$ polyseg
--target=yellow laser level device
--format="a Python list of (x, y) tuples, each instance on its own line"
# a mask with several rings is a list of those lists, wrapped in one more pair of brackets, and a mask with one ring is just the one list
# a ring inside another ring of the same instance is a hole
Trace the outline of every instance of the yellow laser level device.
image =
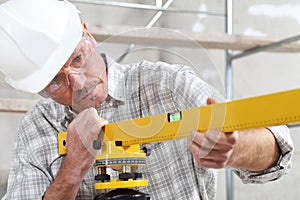
[[(147, 180), (141, 179), (141, 174), (134, 172), (134, 169), (141, 165), (146, 165), (146, 153), (139, 149), (141, 144), (184, 138), (188, 137), (191, 130), (197, 130), (204, 133), (208, 130), (218, 130), (224, 132), (231, 132), (238, 130), (278, 125), (296, 122), (300, 122), (300, 89), (297, 89), (288, 91), (265, 95), (249, 98), (183, 110), (175, 113), (167, 113), (146, 117), (112, 123), (105, 125), (103, 129), (104, 136), (101, 147), (101, 154), (97, 155), (95, 165), (98, 169), (98, 174), (96, 177), (95, 189), (123, 188), (128, 188), (148, 185)], [(59, 133), (58, 140), (60, 154), (66, 154), (66, 149), (65, 142), (67, 133)], [(112, 181), (106, 173), (106, 167), (111, 167), (120, 171), (119, 179)]]

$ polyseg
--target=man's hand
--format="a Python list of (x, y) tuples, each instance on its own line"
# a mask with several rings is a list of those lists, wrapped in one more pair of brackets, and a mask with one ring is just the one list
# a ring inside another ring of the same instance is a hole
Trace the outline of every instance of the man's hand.
[(62, 165), (54, 181), (45, 193), (43, 199), (45, 200), (49, 199), (64, 200), (75, 199), (77, 193), (80, 185), (84, 177), (88, 171), (94, 163), (95, 159), (96, 151), (93, 147), (93, 141), (99, 138), (99, 135), (103, 126), (108, 122), (100, 117), (94, 107), (89, 109), (83, 110), (71, 123), (68, 127), (68, 133), (66, 141), (67, 145), (67, 151), (66, 156)]
[[(224, 133), (211, 130), (204, 134), (196, 131), (191, 131), (190, 138), (189, 149), (192, 153), (197, 163), (201, 166), (209, 168), (222, 168), (226, 166), (241, 168), (249, 171), (256, 172), (262, 171), (276, 165), (281, 153), (274, 136), (267, 128), (257, 128), (255, 129), (251, 129), (236, 131), (232, 133)], [(207, 104), (212, 104), (216, 103), (216, 100), (209, 98), (207, 100)]]
[[(210, 130), (205, 133), (200, 133), (195, 130), (190, 132), (190, 136), (189, 149), (192, 153), (197, 163), (201, 166), (209, 168), (223, 168), (228, 164), (231, 157), (233, 153), (233, 149), (238, 139), (238, 132), (229, 133), (225, 133), (218, 131)], [(218, 102), (211, 98), (207, 98), (207, 104), (213, 104)]]
[(81, 112), (71, 123), (68, 128), (67, 145), (67, 152), (66, 159), (71, 159), (73, 163), (76, 163), (76, 167), (82, 167), (83, 172), (86, 173), (93, 164), (96, 156), (96, 151), (93, 147), (93, 141), (99, 138), (102, 127), (108, 122), (99, 116), (95, 108), (90, 108)]

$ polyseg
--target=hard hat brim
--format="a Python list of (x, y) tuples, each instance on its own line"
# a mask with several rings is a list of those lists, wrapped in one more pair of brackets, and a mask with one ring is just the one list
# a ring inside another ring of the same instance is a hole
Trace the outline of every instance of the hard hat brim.
[[(43, 90), (51, 81), (61, 69), (69, 58), (80, 41), (82, 36), (82, 29), (79, 29), (77, 34), (73, 33), (72, 38), (72, 42), (70, 37), (68, 38), (68, 42), (69, 44), (67, 46), (63, 45), (60, 46), (52, 56), (52, 57), (42, 69), (36, 71), (25, 78), (18, 80), (14, 80), (11, 84), (14, 88), (20, 90), (32, 93), (37, 93)], [(10, 82), (9, 79), (8, 82)]]
[[(82, 38), (83, 29), (77, 8), (72, 4), (67, 1), (39, 0), (30, 0), (24, 1), (12, 0), (0, 5), (0, 40), (2, 48), (0, 48), (0, 69), (6, 76), (6, 82), (16, 89), (32, 93), (37, 93), (43, 90), (50, 82), (60, 70), (71, 55)], [(24, 8), (30, 7), (30, 10)]]

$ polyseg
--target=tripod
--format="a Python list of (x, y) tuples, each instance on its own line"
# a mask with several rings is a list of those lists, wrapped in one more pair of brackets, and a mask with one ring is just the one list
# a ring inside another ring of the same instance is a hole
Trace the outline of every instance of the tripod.
[(136, 190), (125, 188), (121, 189), (116, 189), (109, 192), (103, 195), (99, 195), (94, 198), (94, 200), (150, 200), (150, 195), (148, 194), (143, 193)]

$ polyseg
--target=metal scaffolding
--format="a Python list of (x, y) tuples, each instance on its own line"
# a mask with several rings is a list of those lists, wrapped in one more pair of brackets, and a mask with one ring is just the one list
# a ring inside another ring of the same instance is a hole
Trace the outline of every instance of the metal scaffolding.
[[(233, 35), (233, 0), (225, 0), (225, 13), (221, 13), (213, 11), (207, 11), (191, 10), (179, 8), (172, 7), (170, 6), (174, 0), (167, 0), (163, 6), (161, 1), (156, 0), (155, 5), (151, 5), (131, 3), (110, 1), (84, 0), (70, 0), (74, 3), (87, 4), (115, 7), (131, 9), (138, 9), (152, 11), (156, 11), (156, 13), (149, 21), (144, 27), (148, 28), (152, 27), (161, 17), (165, 12), (179, 13), (192, 14), (204, 14), (219, 17), (225, 17), (225, 33), (228, 35)], [(276, 48), (296, 41), (300, 40), (300, 35), (298, 35), (293, 37), (281, 40), (277, 42), (270, 44), (261, 46), (257, 46), (246, 50), (236, 54), (233, 53), (233, 50), (227, 49), (225, 51), (226, 58), (225, 75), (225, 79), (226, 99), (233, 99), (233, 61), (237, 59), (245, 57), (260, 52)], [(5, 112), (25, 112), (35, 100), (23, 102), (24, 101), (19, 101), (19, 109), (16, 105), (14, 108), (7, 104), (14, 104), (14, 101), (10, 99), (0, 101), (0, 111)], [(227, 200), (233, 200), (234, 196), (232, 171), (230, 169), (226, 169), (226, 184)], [(130, 44), (120, 59), (123, 59), (130, 51), (134, 46), (134, 44)], [(5, 103), (6, 101), (8, 109), (1, 109), (1, 103), (6, 105)], [(292, 128), (295, 125), (291, 125)]]
[(208, 11), (191, 10), (178, 8), (172, 7), (168, 7), (153, 5), (140, 4), (132, 3), (121, 2), (107, 1), (87, 0), (71, 0), (71, 2), (76, 3), (80, 3), (97, 5), (108, 6), (126, 8), (137, 9), (153, 11), (173, 12), (177, 13), (196, 14), (204, 14), (223, 17), (226, 15), (223, 13), (221, 13), (213, 11)]

